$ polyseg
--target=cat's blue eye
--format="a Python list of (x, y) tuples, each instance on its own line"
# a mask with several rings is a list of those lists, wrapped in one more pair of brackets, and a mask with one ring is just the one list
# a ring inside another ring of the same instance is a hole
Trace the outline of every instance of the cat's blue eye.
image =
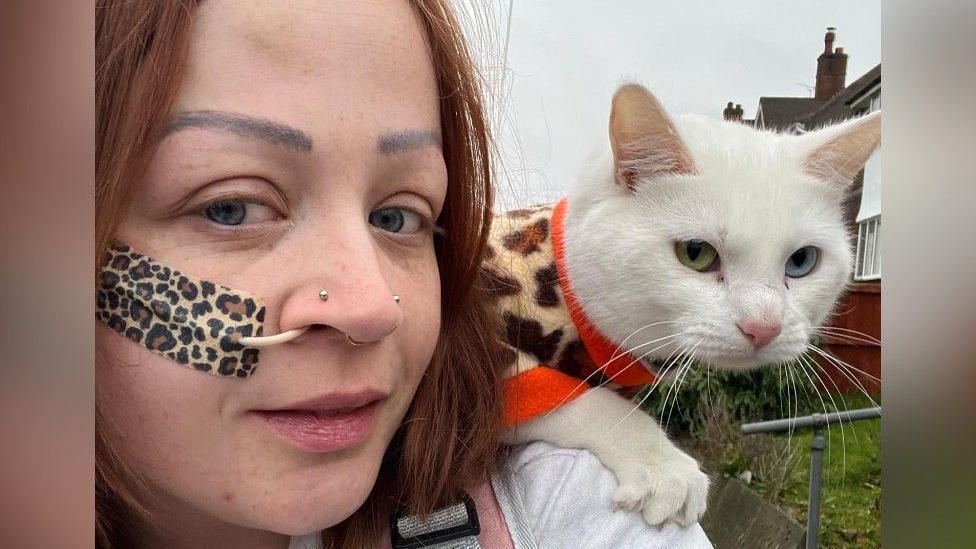
[(819, 256), (819, 249), (813, 246), (806, 246), (794, 252), (787, 260), (785, 270), (786, 275), (792, 278), (800, 278), (806, 276), (816, 267)]
[(369, 223), (374, 226), (382, 230), (393, 233), (398, 233), (411, 234), (420, 230), (423, 225), (423, 220), (420, 215), (404, 208), (396, 207), (387, 207), (375, 210), (369, 214)]

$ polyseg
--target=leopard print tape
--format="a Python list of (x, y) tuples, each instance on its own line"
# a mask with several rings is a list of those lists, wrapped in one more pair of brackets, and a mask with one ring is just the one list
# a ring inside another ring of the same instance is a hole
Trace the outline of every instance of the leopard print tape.
[(219, 376), (246, 378), (256, 370), (260, 351), (237, 343), (239, 337), (262, 336), (265, 305), (261, 298), (252, 294), (188, 276), (135, 251), (123, 244), (115, 243), (110, 248), (104, 260), (97, 293), (96, 318), (133, 341), (177, 363)]

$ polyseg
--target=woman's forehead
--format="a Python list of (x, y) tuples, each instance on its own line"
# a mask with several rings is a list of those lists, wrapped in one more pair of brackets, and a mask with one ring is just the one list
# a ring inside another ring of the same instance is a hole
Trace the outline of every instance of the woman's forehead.
[(185, 73), (173, 112), (205, 110), (244, 111), (299, 127), (355, 122), (360, 126), (413, 127), (419, 122), (439, 119), (436, 80), (421, 23), (407, 2), (390, 0), (269, 2), (245, 0), (221, 0), (205, 3), (194, 26)]

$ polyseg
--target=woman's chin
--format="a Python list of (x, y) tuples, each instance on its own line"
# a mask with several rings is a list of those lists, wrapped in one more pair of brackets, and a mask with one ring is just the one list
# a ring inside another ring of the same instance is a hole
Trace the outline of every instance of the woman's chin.
[(244, 519), (258, 528), (292, 536), (308, 534), (332, 527), (348, 518), (363, 505), (374, 485), (380, 463), (365, 463), (355, 459), (353, 463), (327, 465), (315, 470), (288, 473), (285, 478), (266, 487), (267, 497), (261, 504), (242, 510), (251, 516)]

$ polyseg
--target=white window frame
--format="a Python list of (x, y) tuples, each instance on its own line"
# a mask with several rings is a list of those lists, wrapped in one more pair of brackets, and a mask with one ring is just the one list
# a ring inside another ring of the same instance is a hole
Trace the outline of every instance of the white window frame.
[(858, 232), (857, 245), (855, 257), (854, 276), (854, 281), (875, 281), (881, 279), (881, 242), (880, 238), (881, 222), (881, 216), (879, 215), (864, 220), (858, 223)]

